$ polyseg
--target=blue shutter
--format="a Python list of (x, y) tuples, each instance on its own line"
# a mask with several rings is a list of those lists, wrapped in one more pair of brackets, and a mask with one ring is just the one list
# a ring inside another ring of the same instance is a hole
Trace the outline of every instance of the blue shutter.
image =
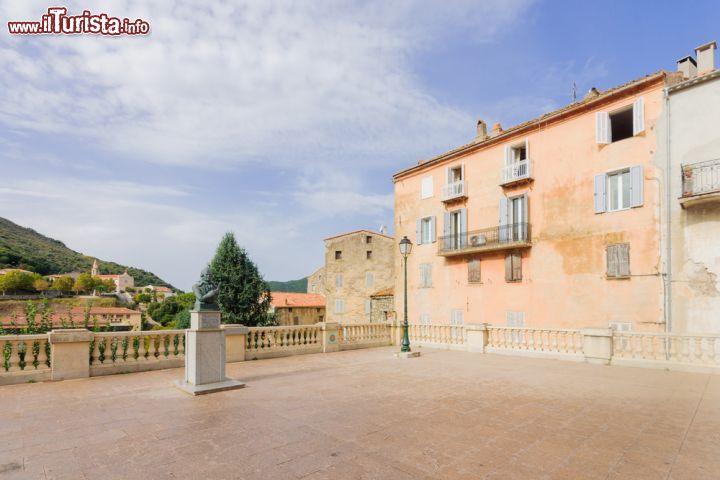
[(460, 221), (459, 244), (460, 248), (465, 248), (467, 245), (467, 209), (463, 207), (460, 211)]
[(595, 213), (604, 213), (606, 210), (606, 206), (607, 202), (606, 197), (606, 174), (595, 175), (594, 186), (594, 209)]
[(416, 244), (421, 246), (422, 242), (422, 219), (418, 219), (417, 221), (416, 219)]
[(431, 242), (434, 243), (436, 242), (436, 218), (437, 217), (434, 216), (430, 217), (430, 227), (431, 233), (430, 231), (431, 238)]
[(508, 199), (504, 197), (500, 199), (499, 210), (499, 242), (507, 242), (508, 238), (508, 224), (507, 226), (508, 219)]
[(634, 166), (630, 168), (631, 184), (631, 207), (639, 207), (643, 205), (643, 195), (644, 197), (643, 186), (644, 182), (643, 167), (641, 166)]
[(443, 250), (450, 250), (452, 246), (451, 231), (451, 214), (448, 212), (444, 212), (443, 236)]

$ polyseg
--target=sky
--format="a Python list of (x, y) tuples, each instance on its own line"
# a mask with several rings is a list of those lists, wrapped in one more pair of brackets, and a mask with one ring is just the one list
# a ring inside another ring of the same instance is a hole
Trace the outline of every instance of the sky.
[[(0, 5), (0, 216), (57, 239), (84, 254), (148, 270), (186, 291), (212, 257), (224, 232), (232, 231), (268, 280), (288, 280), (307, 276), (323, 264), (323, 238), (353, 230), (393, 226), (393, 173), (473, 140), (477, 119), (509, 127), (570, 103), (574, 82), (580, 98), (591, 87), (606, 89), (661, 69), (674, 70), (676, 60), (693, 52), (694, 47), (719, 38), (720, 1), (607, 1), (603, 3), (559, 0), (331, 1), (239, 1), (139, 0), (43, 2), (35, 0), (1, 0)], [(87, 11), (149, 21), (152, 30), (148, 36), (10, 36), (6, 21), (38, 20), (49, 6), (66, 6), (71, 15)]]

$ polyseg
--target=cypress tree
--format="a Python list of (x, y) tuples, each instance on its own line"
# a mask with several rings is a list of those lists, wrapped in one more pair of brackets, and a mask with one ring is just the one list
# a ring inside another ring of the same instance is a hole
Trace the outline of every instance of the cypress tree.
[(270, 304), (270, 292), (269, 287), (258, 270), (257, 266), (251, 261), (245, 250), (238, 245), (232, 232), (228, 232), (224, 236), (218, 247), (215, 255), (210, 264), (210, 275), (213, 282), (219, 286), (218, 302), (223, 316), (223, 323), (238, 323), (250, 326), (262, 325), (266, 322), (267, 314)]

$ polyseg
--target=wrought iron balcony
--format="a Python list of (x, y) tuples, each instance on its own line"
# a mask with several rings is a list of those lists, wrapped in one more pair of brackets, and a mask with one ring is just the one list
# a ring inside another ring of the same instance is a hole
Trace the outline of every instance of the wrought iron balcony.
[(466, 182), (463, 180), (460, 181), (453, 182), (442, 186), (442, 200), (443, 202), (457, 199), (467, 197), (466, 186)]
[(501, 185), (505, 186), (521, 182), (532, 180), (532, 165), (531, 160), (527, 159), (517, 162), (515, 162), (509, 165), (504, 166), (502, 170), (502, 181)]
[(710, 202), (720, 201), (720, 159), (713, 160), (682, 166), (682, 195), (680, 201), (683, 208), (699, 204)]
[(512, 224), (438, 237), (438, 254), (444, 256), (452, 256), (484, 252), (497, 251), (529, 247), (531, 246), (531, 229), (529, 223), (517, 223)]

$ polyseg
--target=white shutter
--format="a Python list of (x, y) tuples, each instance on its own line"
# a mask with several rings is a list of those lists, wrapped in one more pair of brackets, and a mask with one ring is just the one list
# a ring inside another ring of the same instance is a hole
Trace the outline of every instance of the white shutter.
[(513, 154), (511, 146), (507, 145), (506, 147), (505, 145), (505, 165), (507, 166), (512, 165), (513, 161)]
[(448, 184), (452, 183), (451, 169), (450, 167), (446, 167), (446, 184)]
[(618, 255), (618, 266), (617, 264), (618, 272), (618, 276), (630, 276), (629, 253), (629, 244), (621, 244), (617, 245)]
[(644, 182), (643, 166), (634, 166), (630, 168), (631, 186), (631, 207), (639, 207), (643, 205), (643, 199), (644, 194), (643, 190)]
[(459, 240), (459, 244), (460, 248), (464, 248), (467, 244), (467, 209), (463, 207), (460, 211), (460, 225)]
[(464, 163), (465, 162), (461, 163), (461, 180), (464, 181), (466, 180), (465, 173), (465, 165)]
[(609, 245), (606, 247), (607, 267), (607, 277), (614, 277), (618, 276), (618, 264), (617, 245)]
[(416, 245), (421, 245), (422, 243), (422, 218), (416, 220)]
[(596, 142), (599, 144), (609, 144), (611, 141), (610, 128), (610, 121), (608, 112), (596, 112)]
[(452, 240), (451, 235), (452, 231), (451, 224), (451, 215), (448, 211), (444, 213), (443, 238), (443, 250), (450, 250), (452, 245)]
[(645, 130), (644, 119), (644, 97), (639, 97), (633, 104), (633, 135), (637, 135)]
[(521, 239), (526, 241), (528, 238), (529, 223), (528, 202), (528, 195), (524, 194), (521, 201), (522, 203), (522, 218), (520, 227)]
[(436, 241), (436, 218), (437, 217), (434, 216), (430, 217), (430, 233), (431, 243), (435, 243)]
[(529, 148), (529, 143), (527, 139), (526, 138), (525, 143), (526, 159), (528, 160), (530, 159)]
[(607, 201), (606, 198), (606, 174), (595, 175), (594, 186), (594, 209), (595, 213), (604, 213), (606, 210)]
[(508, 199), (504, 197), (500, 199), (499, 210), (499, 241), (503, 242), (507, 241), (509, 232), (508, 231)]
[(422, 179), (421, 184), (421, 199), (424, 199), (433, 197), (433, 177), (427, 177)]

